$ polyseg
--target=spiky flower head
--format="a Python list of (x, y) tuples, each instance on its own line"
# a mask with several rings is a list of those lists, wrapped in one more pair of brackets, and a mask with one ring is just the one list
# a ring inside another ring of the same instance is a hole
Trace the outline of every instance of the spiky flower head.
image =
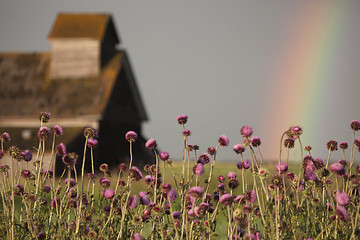
[(155, 139), (149, 139), (145, 144), (146, 148), (150, 149), (148, 150), (153, 150), (157, 147), (157, 143)]
[(284, 140), (284, 145), (286, 148), (290, 148), (288, 149), (294, 148), (295, 144), (295, 140), (291, 138), (288, 138)]
[(75, 166), (76, 162), (77, 162), (78, 156), (76, 153), (69, 153), (64, 155), (63, 154), (62, 160), (65, 165), (70, 168), (71, 167)]
[(50, 118), (50, 115), (52, 114), (45, 112), (41, 112), (39, 116), (39, 118), (40, 122), (44, 123), (48, 123)]
[(177, 116), (177, 122), (181, 125), (183, 125), (187, 123), (188, 117), (186, 114), (181, 114)]
[(136, 132), (134, 131), (128, 131), (125, 135), (126, 140), (129, 142), (135, 142), (137, 140), (138, 136)]
[(341, 176), (345, 175), (346, 171), (345, 167), (339, 163), (334, 163), (330, 165), (330, 170), (334, 173), (340, 176)]
[(10, 156), (14, 159), (18, 160), (19, 162), (20, 158), (20, 149), (16, 146), (11, 146), (8, 151)]
[(258, 137), (254, 137), (250, 140), (252, 141), (250, 142), (253, 147), (259, 147), (261, 144), (261, 139)]
[(115, 193), (113, 189), (107, 188), (109, 189), (105, 189), (103, 192), (103, 196), (107, 199), (112, 199), (114, 197)]
[(253, 131), (252, 127), (246, 125), (242, 127), (240, 131), (241, 134), (244, 138), (248, 138), (252, 135)]
[(198, 186), (193, 186), (195, 187), (191, 187), (188, 192), (191, 196), (197, 198), (201, 198), (203, 194), (204, 191), (203, 188), (202, 188)]
[(3, 132), (0, 138), (1, 141), (4, 142), (9, 142), (11, 140), (10, 135), (8, 132), (4, 132), (4, 134)]
[(208, 153), (204, 153), (199, 156), (199, 160), (201, 160), (201, 162), (204, 161), (202, 162), (209, 163), (211, 158), (209, 154)]
[(45, 126), (41, 127), (40, 127), (38, 131), (37, 135), (40, 141), (41, 140), (46, 140), (50, 137), (51, 133), (51, 132), (50, 128), (49, 128)]
[(350, 122), (350, 126), (352, 130), (356, 131), (360, 130), (360, 122), (358, 120), (354, 120)]
[(253, 204), (257, 199), (257, 195), (255, 190), (247, 190), (249, 191), (245, 192), (244, 197), (245, 201), (250, 202), (248, 203)]
[(223, 135), (221, 135), (218, 139), (218, 144), (219, 142), (220, 146), (228, 146), (229, 144), (229, 140), (227, 136)]
[(207, 154), (214, 155), (215, 155), (216, 151), (217, 150), (213, 147), (208, 147), (207, 152), (209, 153)]
[(31, 150), (24, 150), (20, 155), (21, 160), (23, 160), (27, 162), (31, 161), (32, 160), (32, 156), (33, 156), (31, 152), (29, 151)]
[(96, 137), (97, 137), (98, 133), (97, 133), (96, 129), (95, 129), (91, 127), (86, 127), (84, 130), (84, 136), (88, 138), (89, 139)]
[(132, 179), (136, 181), (140, 181), (138, 180), (142, 179), (143, 176), (141, 172), (136, 166), (132, 166), (129, 171), (129, 173)]
[(57, 125), (55, 125), (53, 130), (56, 136), (59, 136), (63, 135), (63, 130), (61, 126)]
[(185, 129), (184, 131), (183, 129), (183, 136), (187, 137), (191, 135), (191, 131), (189, 129)]
[(289, 138), (294, 138), (295, 138), (295, 139), (299, 137), (302, 133), (303, 131), (301, 127), (297, 126), (292, 126), (288, 129), (287, 134)]
[(164, 161), (165, 161), (169, 159), (169, 153), (165, 151), (162, 151), (160, 154), (160, 159)]
[(308, 146), (305, 146), (304, 150), (308, 152), (309, 152), (313, 149), (312, 148), (309, 144)]
[(327, 149), (331, 151), (336, 151), (337, 149), (337, 142), (335, 140), (331, 140), (327, 142)]
[(58, 156), (62, 156), (66, 154), (67, 153), (65, 144), (63, 143), (61, 143), (57, 145), (56, 148), (56, 152)]
[(204, 173), (205, 169), (203, 164), (199, 163), (193, 167), (193, 172), (196, 176), (200, 176)]
[(248, 160), (244, 160), (242, 164), (244, 169), (247, 169), (251, 167), (251, 162)]
[(228, 193), (224, 193), (226, 194), (221, 195), (219, 199), (219, 202), (225, 205), (225, 206), (230, 205), (232, 204), (233, 200), (234, 199), (232, 195)]
[(137, 207), (138, 203), (138, 197), (135, 195), (134, 195), (130, 197), (128, 201), (128, 207), (131, 209), (135, 209)]
[(233, 146), (233, 149), (236, 154), (241, 154), (245, 151), (245, 147), (244, 146), (240, 144), (237, 144)]
[(339, 219), (345, 222), (349, 221), (348, 220), (348, 213), (345, 207), (344, 207), (340, 205), (339, 204), (336, 208), (335, 213)]
[(341, 149), (346, 150), (348, 147), (348, 143), (344, 141), (340, 143), (339, 146)]
[(350, 198), (348, 194), (344, 192), (338, 192), (337, 194), (336, 192), (335, 199), (337, 203), (338, 204), (342, 206), (347, 206), (350, 202)]
[(228, 187), (231, 189), (236, 189), (239, 185), (240, 184), (238, 179), (236, 178), (231, 178), (230, 180), (229, 178)]
[(275, 167), (277, 173), (278, 172), (280, 171), (280, 174), (284, 174), (286, 173), (288, 169), (288, 166), (285, 162), (281, 162), (279, 167), (279, 163), (277, 163)]

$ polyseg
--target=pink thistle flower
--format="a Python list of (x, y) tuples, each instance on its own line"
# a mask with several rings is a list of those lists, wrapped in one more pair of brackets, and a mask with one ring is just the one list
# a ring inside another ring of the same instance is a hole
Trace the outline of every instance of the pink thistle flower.
[(248, 160), (244, 160), (242, 164), (244, 169), (247, 169), (251, 167), (251, 162)]
[(169, 153), (165, 151), (162, 151), (160, 154), (160, 159), (164, 161), (165, 161), (169, 159)]
[(149, 205), (151, 201), (149, 196), (148, 196), (146, 192), (140, 191), (142, 192), (139, 192), (140, 203), (144, 205)]
[(131, 236), (131, 240), (143, 240), (143, 239), (139, 233), (135, 233)]
[(206, 163), (209, 163), (211, 158), (209, 154), (205, 153), (204, 153), (199, 156), (199, 160), (203, 160), (205, 164)]
[(257, 147), (261, 145), (261, 141), (259, 137), (254, 137), (250, 140), (252, 141), (250, 142), (253, 147)]
[(236, 165), (238, 169), (241, 169), (239, 170), (243, 169), (243, 165), (241, 161), (239, 161)]
[(110, 180), (104, 177), (100, 179), (99, 182), (101, 186), (105, 188), (109, 187), (111, 183)]
[(348, 147), (348, 143), (344, 141), (340, 143), (339, 146), (341, 149), (346, 150)]
[(341, 176), (345, 175), (346, 171), (345, 167), (339, 163), (334, 163), (330, 165), (330, 170), (334, 173), (340, 176)]
[(214, 155), (215, 155), (216, 151), (217, 150), (213, 147), (208, 147), (207, 152), (209, 153), (207, 154)]
[(55, 125), (53, 130), (56, 136), (64, 135), (63, 134), (63, 130), (61, 126), (57, 125)]
[(354, 120), (350, 122), (350, 126), (352, 130), (356, 131), (360, 130), (360, 122), (358, 120)]
[[(76, 183), (75, 179), (71, 178), (70, 177), (70, 182), (69, 183), (70, 187), (74, 187), (77, 183)], [(67, 185), (69, 180), (67, 177), (64, 181), (65, 183), (65, 185)]]
[(92, 138), (93, 139), (88, 139), (87, 144), (88, 147), (93, 149), (97, 147), (98, 143), (98, 141), (96, 139)]
[(138, 136), (136, 132), (132, 131), (128, 131), (125, 135), (126, 140), (129, 142), (134, 142), (136, 141)]
[(28, 150), (23, 151), (20, 155), (20, 158), (25, 161), (28, 162), (32, 160), (32, 156), (33, 156), (31, 152)]
[(153, 150), (157, 147), (157, 143), (155, 139), (149, 139), (146, 143), (145, 145), (147, 149), (148, 148), (149, 150)]
[(129, 171), (129, 173), (132, 179), (136, 180), (134, 181), (140, 181), (138, 180), (142, 179), (143, 176), (140, 170), (135, 166), (133, 166)]
[(287, 172), (288, 168), (287, 164), (285, 162), (281, 162), (280, 164), (280, 168), (279, 165), (279, 163), (275, 165), (276, 172), (279, 172), (280, 169), (280, 174), (285, 174)]
[(40, 127), (38, 132), (37, 135), (40, 141), (41, 140), (46, 140), (50, 137), (51, 133), (51, 132), (50, 128), (43, 126), (44, 127)]
[(244, 197), (245, 200), (251, 204), (252, 204), (257, 200), (257, 196), (256, 191), (252, 190), (248, 190), (250, 191), (245, 192)]
[(337, 149), (337, 142), (335, 140), (331, 140), (327, 142), (327, 149), (331, 151), (336, 151)]
[(227, 136), (223, 135), (221, 135), (218, 139), (218, 141), (221, 147), (222, 146), (228, 146), (229, 144), (229, 140)]
[(231, 179), (238, 177), (236, 176), (238, 175), (234, 172), (229, 172), (227, 175), (228, 178)]
[(227, 206), (228, 205), (232, 204), (233, 200), (233, 196), (231, 194), (226, 193), (222, 195), (221, 195), (219, 199), (219, 202)]
[(183, 125), (187, 123), (188, 117), (186, 114), (181, 114), (177, 116), (177, 120), (180, 125)]
[(30, 179), (30, 178), (32, 175), (32, 173), (28, 170), (22, 170), (21, 172), (21, 176), (25, 179)]
[(189, 129), (185, 129), (184, 131), (183, 129), (183, 136), (187, 137), (191, 135), (191, 131)]
[(319, 180), (317, 176), (314, 172), (315, 171), (307, 170), (306, 170), (304, 174), (304, 179), (306, 180), (310, 180), (316, 182)]
[(344, 192), (339, 192), (335, 195), (335, 199), (337, 203), (338, 204), (342, 206), (347, 206), (350, 202), (350, 198), (348, 194)]
[(193, 172), (196, 176), (200, 176), (204, 173), (205, 169), (204, 170), (204, 165), (200, 163), (199, 163), (193, 167)]
[(172, 188), (167, 194), (167, 199), (170, 201), (175, 201), (177, 197), (177, 192)]
[(131, 209), (135, 209), (137, 207), (138, 203), (138, 199), (136, 195), (133, 195), (133, 196), (129, 198), (128, 205), (129, 208)]
[(105, 189), (103, 192), (103, 196), (107, 199), (112, 199), (114, 197), (115, 193), (113, 189)]
[(247, 138), (251, 136), (253, 132), (253, 129), (249, 126), (246, 125), (242, 127), (240, 131), (240, 132), (244, 138)]
[(194, 197), (197, 198), (201, 198), (203, 194), (204, 191), (203, 188), (202, 188), (198, 186), (193, 186), (195, 187), (191, 187), (189, 190), (189, 194)]
[(218, 177), (218, 181), (221, 183), (223, 183), (225, 181), (225, 177), (221, 175)]
[(56, 146), (56, 151), (58, 156), (62, 156), (66, 154), (67, 153), (65, 144), (63, 143), (61, 143)]
[(233, 148), (234, 152), (238, 154), (242, 154), (245, 150), (245, 147), (244, 146), (240, 144), (237, 144), (233, 146)]
[(345, 222), (349, 221), (348, 220), (348, 213), (345, 207), (339, 205), (339, 206), (336, 207), (335, 213), (338, 217), (341, 220)]

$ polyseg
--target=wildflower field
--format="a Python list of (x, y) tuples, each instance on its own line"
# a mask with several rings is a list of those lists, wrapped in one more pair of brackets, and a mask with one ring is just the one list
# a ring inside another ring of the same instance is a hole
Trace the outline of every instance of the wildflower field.
[[(279, 159), (275, 164), (264, 163), (261, 151), (261, 139), (253, 136), (253, 129), (249, 126), (242, 126), (239, 133), (244, 138), (243, 142), (233, 146), (234, 154), (238, 154), (239, 162), (217, 164), (221, 156), (221, 149), (229, 146), (229, 139), (224, 135), (219, 136), (214, 145), (207, 148), (207, 152), (199, 153), (199, 147), (191, 144), (191, 131), (185, 128), (189, 117), (182, 113), (176, 119), (183, 134), (178, 137), (184, 138), (184, 148), (182, 156), (170, 156), (166, 151), (158, 152), (156, 139), (149, 139), (146, 143), (146, 148), (154, 154), (156, 164), (139, 169), (133, 162), (132, 145), (137, 139), (137, 133), (131, 130), (124, 136), (129, 144), (130, 164), (121, 163), (116, 169), (109, 169), (106, 164), (102, 164), (99, 169), (94, 169), (93, 149), (97, 146), (97, 131), (88, 127), (84, 129), (84, 153), (91, 152), (88, 160), (85, 153), (80, 172), (75, 171), (78, 157), (75, 153), (67, 152), (64, 144), (58, 141), (58, 136), (64, 134), (61, 126), (55, 125), (52, 129), (46, 126), (50, 119), (50, 113), (41, 113), (38, 134), (39, 144), (34, 151), (18, 148), (6, 131), (0, 135), (1, 144), (0, 189), (1, 194), (0, 215), (0, 239), (7, 239), (275, 239), (360, 239), (359, 214), (359, 184), (360, 170), (359, 159), (360, 138), (355, 135), (360, 129), (360, 122), (356, 120), (350, 122), (349, 130), (354, 134), (351, 142), (338, 143), (333, 139), (324, 144), (328, 150), (325, 154), (326, 160), (311, 155), (311, 146), (303, 146), (301, 141), (302, 129), (298, 126), (289, 127), (279, 140)], [(288, 156), (296, 144), (301, 148), (301, 162), (297, 165), (289, 163)], [(63, 164), (63, 174), (59, 177), (54, 176), (56, 156), (61, 157)], [(342, 151), (344, 158), (332, 163), (330, 158), (333, 151)], [(86, 173), (84, 169), (85, 162), (92, 164), (92, 171)], [(172, 163), (171, 158), (183, 160)], [(45, 146), (52, 146), (48, 150)]]

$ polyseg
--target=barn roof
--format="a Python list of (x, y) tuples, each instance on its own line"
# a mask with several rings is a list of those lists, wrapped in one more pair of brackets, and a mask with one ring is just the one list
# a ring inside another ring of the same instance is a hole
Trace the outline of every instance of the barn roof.
[(62, 39), (73, 38), (84, 38), (95, 39), (101, 41), (104, 37), (108, 28), (114, 33), (118, 44), (119, 42), (119, 38), (115, 30), (114, 24), (112, 18), (110, 14), (101, 14), (95, 13), (91, 14), (87, 13), (59, 13), (48, 36), (49, 40), (58, 38)]
[[(101, 73), (98, 77), (88, 78), (50, 80), (49, 75), (50, 56), (49, 53), (0, 53), (0, 124), (6, 120), (18, 118), (28, 119), (32, 119), (41, 112), (50, 112), (53, 116), (62, 119), (70, 119), (78, 117), (84, 117), (97, 120), (107, 117), (111, 118), (116, 117), (123, 121), (125, 121), (128, 113), (132, 117), (131, 121), (143, 121), (148, 119), (125, 51), (122, 50), (117, 52), (103, 68)], [(127, 93), (127, 100), (118, 96), (115, 100), (111, 100), (114, 96), (124, 95), (123, 93)], [(116, 108), (109, 111), (109, 102), (112, 102), (111, 108)], [(119, 89), (115, 86), (124, 86), (123, 89)], [(105, 116), (105, 112), (110, 113)]]

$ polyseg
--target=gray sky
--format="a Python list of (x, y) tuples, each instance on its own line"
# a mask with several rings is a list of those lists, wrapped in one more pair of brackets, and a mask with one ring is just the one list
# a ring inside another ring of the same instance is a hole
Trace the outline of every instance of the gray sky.
[[(350, 120), (360, 119), (359, 103), (360, 47), (360, 1), (286, 1), (230, 1), (194, 0), (172, 1), (133, 1), (111, 0), (106, 1), (80, 0), (45, 1), (41, 0), (24, 1), (16, 0), (0, 0), (0, 52), (49, 51), (50, 46), (46, 39), (58, 12), (107, 12), (112, 14), (115, 25), (122, 42), (119, 47), (127, 49), (150, 120), (144, 125), (143, 132), (146, 137), (156, 139), (160, 148), (169, 152), (173, 159), (181, 159), (182, 143), (182, 130), (176, 121), (176, 115), (185, 113), (190, 117), (187, 126), (191, 131), (190, 144), (200, 145), (200, 153), (205, 152), (208, 146), (216, 146), (219, 135), (224, 134), (230, 138), (230, 146), (219, 151), (218, 160), (234, 160), (239, 159), (232, 150), (232, 146), (243, 141), (239, 131), (244, 124), (254, 127), (254, 135), (261, 137), (264, 158), (276, 159), (280, 135), (291, 125), (299, 125), (304, 128), (303, 145), (312, 145), (316, 157), (327, 158), (326, 142), (331, 139), (350, 142), (352, 135), (349, 126)], [(342, 158), (339, 151), (334, 158)], [(289, 66), (294, 66), (291, 74)]]

